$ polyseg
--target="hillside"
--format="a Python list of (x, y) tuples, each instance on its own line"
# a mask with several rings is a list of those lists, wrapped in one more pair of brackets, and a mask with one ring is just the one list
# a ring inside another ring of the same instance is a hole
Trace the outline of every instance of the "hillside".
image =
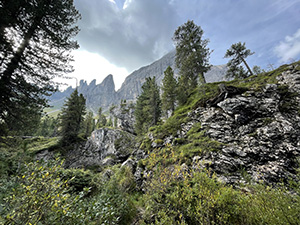
[[(91, 136), (85, 141), (81, 139), (72, 145), (64, 148), (59, 147), (56, 140), (28, 140), (30, 152), (19, 149), (20, 153), (11, 153), (2, 146), (3, 156), (12, 154), (1, 169), (5, 175), (5, 168), (12, 174), (19, 170), (17, 166), (10, 168), (11, 160), (18, 159), (26, 160), (31, 157), (41, 160), (55, 159), (58, 152), (64, 160), (63, 164), (54, 160), (54, 165), (63, 165), (59, 172), (61, 179), (71, 179), (66, 181), (72, 188), (73, 194), (65, 198), (69, 208), (57, 209), (78, 215), (72, 224), (97, 223), (132, 224), (239, 224), (243, 225), (262, 224), (299, 224), (300, 198), (300, 175), (299, 171), (300, 141), (300, 62), (289, 65), (284, 65), (276, 70), (249, 77), (243, 80), (209, 83), (195, 89), (186, 104), (176, 109), (174, 115), (158, 125), (150, 128), (147, 134), (136, 136), (131, 133), (132, 111), (131, 105), (127, 104), (114, 108), (113, 113), (123, 122), (118, 128), (106, 127), (93, 131)], [(22, 178), (29, 183), (35, 173), (39, 180), (48, 179), (44, 174), (54, 174), (58, 167), (50, 164), (49, 168), (35, 163), (35, 169), (31, 167)], [(3, 191), (16, 184), (4, 184)], [(46, 143), (40, 149), (35, 142)], [(38, 183), (33, 183), (32, 188), (38, 187)], [(76, 193), (80, 193), (80, 197), (76, 201)]]

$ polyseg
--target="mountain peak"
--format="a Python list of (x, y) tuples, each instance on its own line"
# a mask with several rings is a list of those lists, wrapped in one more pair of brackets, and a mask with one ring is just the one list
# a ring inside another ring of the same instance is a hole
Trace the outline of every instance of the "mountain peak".
[(101, 86), (108, 87), (110, 89), (116, 90), (115, 89), (115, 84), (113, 79), (113, 75), (111, 74), (110, 74), (101, 82)]

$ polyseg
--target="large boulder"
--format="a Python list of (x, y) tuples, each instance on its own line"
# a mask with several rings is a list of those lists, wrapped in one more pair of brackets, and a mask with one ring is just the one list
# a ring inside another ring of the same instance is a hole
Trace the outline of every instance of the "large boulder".
[(91, 136), (85, 144), (78, 146), (74, 149), (66, 153), (66, 159), (65, 163), (67, 167), (84, 167), (105, 166), (105, 165), (123, 162), (127, 159), (133, 150), (135, 143), (135, 137), (131, 134), (122, 130), (106, 128), (102, 128), (92, 132)]

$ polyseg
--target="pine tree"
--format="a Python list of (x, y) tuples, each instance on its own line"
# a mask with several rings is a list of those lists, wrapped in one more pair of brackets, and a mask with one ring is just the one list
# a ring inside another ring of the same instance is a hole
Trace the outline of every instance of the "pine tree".
[(150, 127), (155, 125), (159, 122), (161, 114), (161, 103), (159, 89), (158, 84), (157, 86), (155, 77), (152, 78), (148, 77), (142, 87), (142, 92), (138, 98), (137, 101), (135, 111), (136, 122), (135, 127), (136, 133), (140, 135), (141, 134), (145, 133)]
[(72, 142), (76, 139), (78, 135), (86, 112), (85, 99), (82, 94), (78, 95), (78, 93), (77, 88), (70, 96), (67, 100), (62, 109), (62, 111), (60, 117), (60, 122), (61, 128), (60, 132), (62, 136), (62, 142), (64, 145)]
[(169, 66), (164, 72), (164, 76), (162, 86), (162, 91), (163, 91), (161, 100), (162, 102), (162, 109), (165, 115), (168, 116), (168, 112), (170, 111), (172, 115), (173, 111), (174, 113), (177, 95), (177, 82), (175, 78), (174, 77), (174, 73), (171, 67)]
[[(254, 75), (250, 68), (245, 59), (249, 56), (254, 54), (255, 53), (250, 51), (252, 50), (246, 48), (245, 43), (237, 42), (239, 43), (233, 44), (231, 45), (230, 49), (228, 49), (224, 57), (227, 58), (232, 58), (227, 64), (228, 70), (226, 76), (227, 78), (242, 79), (250, 75)], [(248, 72), (246, 72), (242, 66), (241, 67), (242, 62), (246, 67)]]
[(89, 137), (95, 128), (95, 121), (93, 117), (93, 113), (92, 112), (88, 112), (85, 119), (84, 120), (84, 132), (86, 137)]
[(102, 107), (99, 107), (98, 112), (98, 120), (96, 126), (97, 130), (98, 129), (102, 127), (105, 127), (107, 122), (106, 116), (102, 113)]
[(47, 106), (45, 96), (54, 90), (51, 79), (56, 76), (62, 76), (66, 73), (71, 72), (72, 68), (69, 63), (73, 57), (69, 54), (71, 50), (78, 48), (78, 44), (73, 38), (79, 31), (78, 27), (75, 25), (80, 16), (73, 4), (73, 0), (0, 0), (0, 11), (1, 15), (0, 26), (0, 108), (0, 123), (5, 123), (12, 118), (19, 120), (23, 119), (22, 114), (22, 108), (24, 103), (33, 107)]
[(201, 82), (206, 83), (204, 73), (210, 69), (209, 58), (211, 52), (207, 46), (208, 42), (208, 39), (202, 39), (203, 31), (200, 26), (196, 26), (194, 22), (189, 20), (184, 24), (182, 26), (178, 27), (174, 34), (173, 38), (176, 48), (176, 55), (175, 62), (180, 74), (181, 79), (179, 79), (179, 86), (183, 86), (180, 88), (186, 90), (184, 94), (186, 96), (197, 86), (199, 77)]

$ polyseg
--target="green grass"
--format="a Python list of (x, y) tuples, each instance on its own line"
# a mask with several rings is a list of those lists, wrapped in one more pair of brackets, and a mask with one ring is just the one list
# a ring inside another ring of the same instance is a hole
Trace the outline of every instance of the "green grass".
[(45, 107), (44, 111), (47, 115), (53, 117), (53, 118), (57, 118), (58, 114), (62, 111), (60, 109), (46, 108)]
[(54, 148), (58, 146), (59, 142), (59, 138), (57, 137), (50, 138), (40, 137), (34, 137), (34, 138), (26, 140), (25, 141), (27, 150), (30, 154), (34, 154), (43, 150)]

